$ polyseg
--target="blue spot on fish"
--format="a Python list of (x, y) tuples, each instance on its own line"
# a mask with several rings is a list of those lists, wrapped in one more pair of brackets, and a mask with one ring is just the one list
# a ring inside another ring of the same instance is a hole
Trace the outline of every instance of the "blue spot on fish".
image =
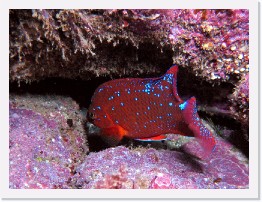
[(179, 105), (180, 110), (184, 110), (186, 108), (187, 102), (186, 100), (185, 102)]

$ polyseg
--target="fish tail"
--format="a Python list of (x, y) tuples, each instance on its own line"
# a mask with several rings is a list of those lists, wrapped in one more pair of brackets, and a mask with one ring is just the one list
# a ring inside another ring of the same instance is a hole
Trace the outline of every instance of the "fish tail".
[(206, 154), (210, 154), (214, 149), (216, 144), (215, 139), (213, 136), (212, 132), (206, 127), (204, 125), (200, 119), (197, 113), (196, 101), (195, 97), (191, 97), (190, 99), (179, 105), (180, 108), (183, 112), (184, 119), (188, 125), (189, 129), (193, 132), (194, 136), (198, 139), (199, 142), (203, 147), (206, 153)]

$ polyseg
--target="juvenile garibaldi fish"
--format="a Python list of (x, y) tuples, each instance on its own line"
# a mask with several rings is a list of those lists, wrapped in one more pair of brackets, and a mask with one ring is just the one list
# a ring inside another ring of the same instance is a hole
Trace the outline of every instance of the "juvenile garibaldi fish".
[(120, 141), (124, 136), (130, 138), (144, 140), (148, 139), (153, 140), (160, 140), (165, 138), (165, 134), (171, 133), (178, 134), (185, 136), (193, 136), (197, 138), (207, 153), (211, 152), (215, 146), (215, 140), (210, 130), (205, 127), (198, 116), (195, 96), (185, 101), (183, 101), (178, 95), (176, 86), (178, 67), (174, 64), (163, 76), (156, 78), (128, 78), (112, 80), (101, 85), (97, 88), (92, 98), (90, 106), (88, 110), (88, 120), (101, 129), (101, 135), (108, 139), (112, 140), (116, 143)]

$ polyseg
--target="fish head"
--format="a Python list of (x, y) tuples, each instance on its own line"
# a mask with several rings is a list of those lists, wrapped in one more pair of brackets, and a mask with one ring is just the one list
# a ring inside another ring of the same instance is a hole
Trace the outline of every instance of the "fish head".
[(94, 97), (93, 101), (89, 107), (88, 111), (87, 116), (88, 121), (94, 125), (99, 128), (99, 134), (102, 139), (111, 146), (115, 146), (122, 140), (123, 136), (127, 134), (127, 131), (120, 126), (115, 124), (112, 120), (111, 114), (106, 112), (108, 112), (108, 105), (105, 101), (101, 102), (95, 102), (99, 100), (95, 98)]
[(91, 104), (89, 107), (87, 114), (87, 118), (88, 122), (89, 122), (100, 128), (107, 128), (112, 126), (113, 124), (111, 118), (110, 120), (110, 115), (105, 111), (103, 106), (99, 106), (92, 103)]

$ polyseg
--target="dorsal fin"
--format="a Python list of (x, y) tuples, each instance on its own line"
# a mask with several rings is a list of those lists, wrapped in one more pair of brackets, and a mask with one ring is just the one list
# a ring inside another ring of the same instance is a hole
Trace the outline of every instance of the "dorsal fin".
[(170, 74), (175, 74), (175, 78), (177, 75), (176, 75), (178, 71), (178, 66), (174, 64), (168, 69), (169, 70), (165, 73)]
[(178, 94), (177, 87), (177, 80), (178, 66), (176, 65), (172, 65), (168, 70), (164, 76), (163, 75), (163, 80), (165, 80), (172, 85), (173, 90), (173, 94), (176, 100), (176, 101), (181, 102), (182, 102), (182, 101)]

